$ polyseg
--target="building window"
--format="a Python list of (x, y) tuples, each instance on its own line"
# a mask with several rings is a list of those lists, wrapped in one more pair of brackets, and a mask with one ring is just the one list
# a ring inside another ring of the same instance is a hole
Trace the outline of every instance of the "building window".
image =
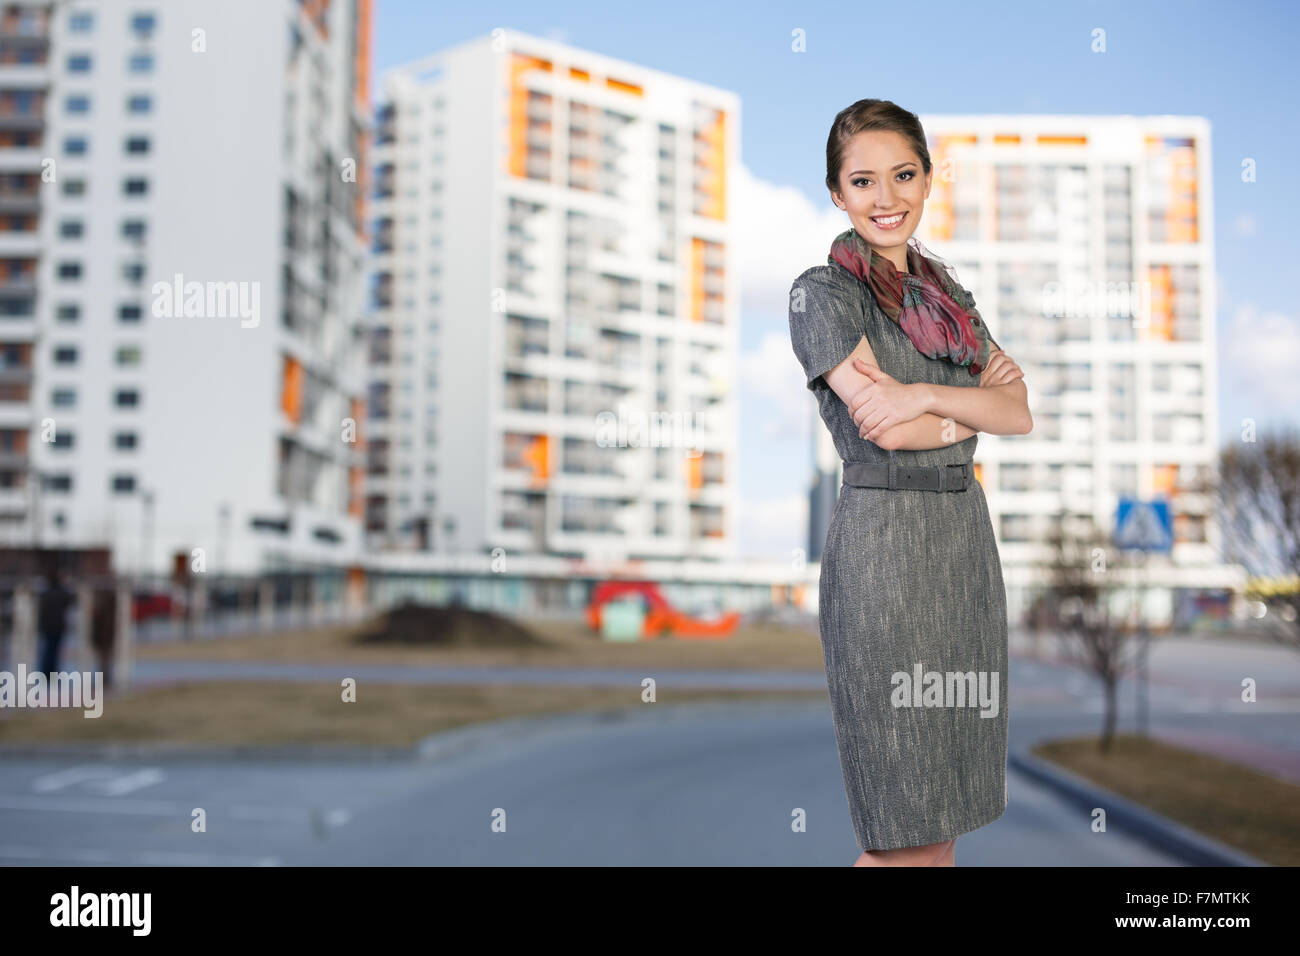
[(59, 230), (59, 234), (61, 238), (68, 239), (76, 239), (81, 238), (84, 234), (84, 223), (80, 220), (64, 220), (60, 223)]
[(61, 346), (54, 349), (53, 356), (53, 360), (54, 364), (68, 366), (75, 365), (77, 361), (77, 348), (74, 346)]
[(82, 94), (69, 95), (65, 99), (65, 111), (71, 115), (84, 115), (90, 111), (90, 96)]
[(74, 323), (78, 321), (80, 316), (80, 309), (79, 305), (72, 303), (63, 303), (57, 306), (56, 315), (57, 320), (61, 322)]
[(72, 490), (72, 476), (68, 473), (46, 474), (42, 484), (43, 490), (52, 491), (67, 492)]
[(140, 13), (132, 16), (130, 22), (130, 27), (133, 33), (135, 33), (139, 39), (147, 39), (151, 37), (154, 31), (156, 24), (156, 17), (151, 13)]
[(77, 197), (86, 195), (86, 180), (82, 178), (70, 178), (63, 181), (63, 195), (71, 197)]
[(64, 151), (66, 155), (73, 156), (82, 156), (88, 154), (88, 141), (86, 137), (82, 136), (71, 136), (64, 139)]
[(133, 94), (128, 97), (126, 107), (128, 113), (139, 115), (150, 114), (152, 106), (152, 100), (150, 96), (146, 94)]
[(124, 148), (126, 153), (132, 155), (141, 155), (148, 154), (150, 150), (150, 141), (148, 137), (140, 136), (133, 136), (126, 139)]
[(63, 450), (67, 450), (75, 447), (75, 434), (67, 428), (56, 430), (54, 441), (50, 443), (53, 448)]
[(144, 74), (151, 73), (153, 69), (153, 56), (149, 53), (137, 53), (130, 56), (128, 62), (128, 69), (130, 73), (137, 74)]
[(58, 388), (51, 391), (51, 404), (56, 407), (69, 408), (75, 407), (76, 403), (76, 391), (72, 388)]
[(118, 317), (120, 322), (137, 323), (141, 321), (142, 313), (142, 309), (140, 305), (136, 304), (124, 304), (119, 307)]
[(114, 403), (117, 408), (131, 408), (138, 407), (139, 403), (139, 391), (135, 389), (117, 389), (114, 395)]
[(128, 262), (123, 264), (122, 269), (122, 276), (125, 281), (137, 284), (143, 280), (145, 267), (143, 263), (139, 262)]
[(123, 181), (123, 194), (129, 196), (142, 196), (148, 194), (148, 180), (141, 178), (129, 178)]
[(112, 475), (111, 484), (111, 488), (114, 493), (133, 493), (136, 488), (136, 479), (132, 474), (118, 474)]
[(114, 436), (114, 447), (119, 450), (135, 450), (138, 446), (138, 435), (134, 432), (117, 432)]
[(116, 356), (116, 365), (128, 367), (140, 365), (142, 352), (140, 346), (122, 346), (117, 349)]
[(92, 12), (86, 11), (80, 11), (70, 14), (68, 27), (70, 33), (79, 34), (86, 34), (92, 31), (94, 23), (94, 16)]
[(78, 261), (65, 261), (59, 263), (57, 269), (57, 275), (60, 280), (73, 280), (80, 279), (82, 275), (81, 263)]
[(91, 56), (86, 53), (77, 53), (75, 54), (69, 54), (66, 60), (66, 66), (67, 72), (77, 74), (84, 74), (90, 72), (92, 63)]
[(124, 220), (122, 223), (122, 237), (132, 239), (143, 239), (146, 231), (146, 223), (142, 220), (136, 220)]

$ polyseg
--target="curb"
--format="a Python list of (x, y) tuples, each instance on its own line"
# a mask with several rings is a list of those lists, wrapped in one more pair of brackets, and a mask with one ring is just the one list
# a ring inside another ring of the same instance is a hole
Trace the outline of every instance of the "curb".
[(1108, 824), (1132, 833), (1148, 844), (1178, 857), (1193, 866), (1228, 866), (1259, 867), (1271, 865), (1191, 829), (1058, 766), (1023, 752), (1009, 754), (1008, 762), (1015, 770), (1053, 789), (1070, 802), (1089, 811), (1098, 806), (1105, 806)]

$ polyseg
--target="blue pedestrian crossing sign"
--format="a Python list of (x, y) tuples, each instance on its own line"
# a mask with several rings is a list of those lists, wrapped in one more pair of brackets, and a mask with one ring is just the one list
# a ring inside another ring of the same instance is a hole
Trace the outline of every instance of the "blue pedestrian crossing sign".
[(1173, 542), (1172, 526), (1168, 498), (1158, 498), (1147, 500), (1122, 496), (1119, 500), (1116, 519), (1115, 542), (1119, 549), (1167, 552), (1171, 550)]

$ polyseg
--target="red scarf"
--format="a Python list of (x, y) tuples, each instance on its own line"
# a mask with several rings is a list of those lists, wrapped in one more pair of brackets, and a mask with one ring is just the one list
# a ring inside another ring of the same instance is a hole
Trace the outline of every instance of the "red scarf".
[(827, 263), (837, 263), (869, 286), (882, 310), (899, 326), (923, 355), (967, 366), (971, 375), (979, 375), (988, 363), (991, 342), (998, 348), (976, 310), (973, 298), (957, 281), (949, 265), (922, 246), (914, 236), (909, 239), (906, 253), (909, 271), (901, 274), (891, 261), (871, 248), (854, 229), (850, 228), (833, 241)]

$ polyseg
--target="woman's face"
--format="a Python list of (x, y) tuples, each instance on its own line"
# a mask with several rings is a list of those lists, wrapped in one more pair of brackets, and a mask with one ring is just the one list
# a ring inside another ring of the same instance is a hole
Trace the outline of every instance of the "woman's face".
[[(862, 131), (854, 136), (845, 152), (840, 174), (839, 190), (832, 193), (836, 204), (847, 212), (855, 230), (871, 248), (892, 261), (899, 271), (906, 271), (906, 243), (917, 227), (930, 192), (932, 173), (924, 175), (919, 158), (902, 135), (892, 131)], [(890, 217), (903, 216), (895, 223)]]

